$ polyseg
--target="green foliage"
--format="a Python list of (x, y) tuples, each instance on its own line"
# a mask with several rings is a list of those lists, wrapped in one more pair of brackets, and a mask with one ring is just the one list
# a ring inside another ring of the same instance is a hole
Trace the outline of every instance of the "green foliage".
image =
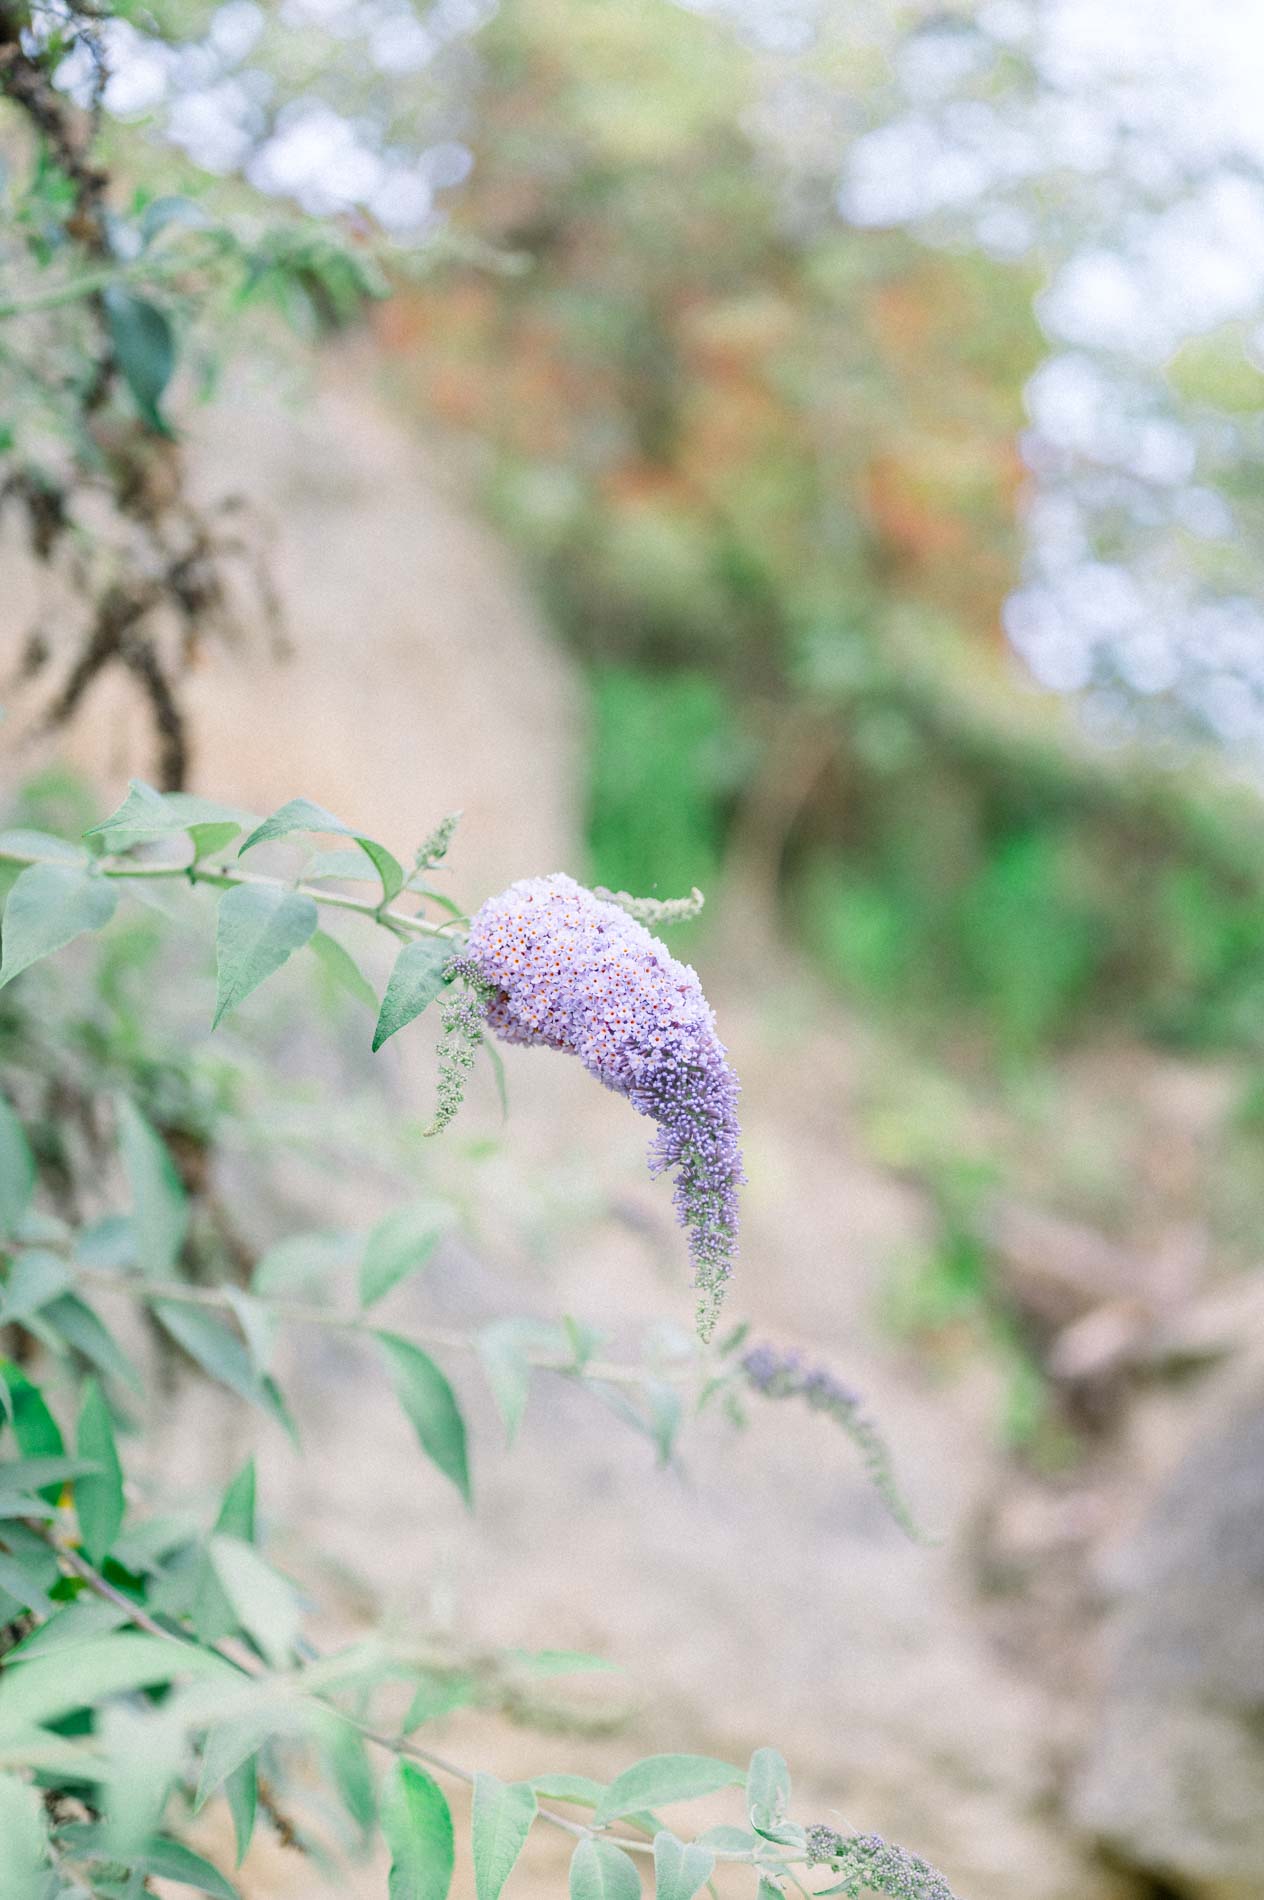
[(672, 891), (712, 883), (718, 865), (725, 820), (742, 752), (731, 710), (713, 681), (699, 673), (650, 677), (626, 667), (598, 670), (593, 679), (594, 730), (588, 828), (595, 873), (610, 888), (644, 892)]

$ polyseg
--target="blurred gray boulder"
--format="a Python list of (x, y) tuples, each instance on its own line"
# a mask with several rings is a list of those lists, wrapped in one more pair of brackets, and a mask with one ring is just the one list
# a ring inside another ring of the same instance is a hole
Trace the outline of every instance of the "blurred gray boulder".
[(1153, 1871), (1193, 1900), (1264, 1900), (1264, 1395), (1257, 1395), (1201, 1435), (1166, 1481), (1123, 1555), (1124, 1590), (1112, 1632), (1112, 1649), (1098, 1723), (1073, 1797), (1077, 1822), (1130, 1865)]

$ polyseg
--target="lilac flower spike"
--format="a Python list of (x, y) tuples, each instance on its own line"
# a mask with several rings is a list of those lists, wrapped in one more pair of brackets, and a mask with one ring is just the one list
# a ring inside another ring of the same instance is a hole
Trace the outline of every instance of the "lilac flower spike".
[(660, 941), (618, 905), (599, 898), (562, 873), (518, 882), (483, 905), (472, 920), (467, 953), (494, 992), (486, 1018), (498, 1036), (509, 1042), (546, 1045), (576, 1054), (590, 1073), (659, 1124), (648, 1154), (652, 1174), (674, 1170), (676, 1214), (687, 1231), (699, 1297), (698, 1322), (701, 1337), (710, 1338), (736, 1247), (741, 1160), (737, 1108), (738, 1085), (694, 969), (675, 960)]

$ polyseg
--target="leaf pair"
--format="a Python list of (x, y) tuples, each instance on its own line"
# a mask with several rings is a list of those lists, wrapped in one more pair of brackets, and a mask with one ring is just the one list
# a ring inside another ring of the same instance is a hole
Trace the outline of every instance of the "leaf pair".
[[(399, 1760), (385, 1786), (381, 1807), (381, 1827), (392, 1856), (389, 1884), (389, 1900), (448, 1900), (455, 1862), (454, 1830), (448, 1802), (435, 1781), (413, 1761)], [(538, 1810), (534, 1790), (526, 1783), (505, 1784), (487, 1773), (475, 1778), (471, 1831), (477, 1900), (498, 1900), (522, 1850)]]

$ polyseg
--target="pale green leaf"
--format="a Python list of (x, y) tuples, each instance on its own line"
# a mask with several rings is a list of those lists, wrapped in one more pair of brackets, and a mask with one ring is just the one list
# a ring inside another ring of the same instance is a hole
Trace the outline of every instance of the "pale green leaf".
[(317, 928), (309, 939), (309, 946), (317, 958), (326, 976), (332, 985), (373, 1010), (378, 1009), (378, 999), (375, 991), (343, 944), (324, 930)]
[(15, 1234), (30, 1202), (35, 1182), (35, 1166), (30, 1146), (18, 1116), (8, 1101), (0, 1096), (0, 1237)]
[(562, 1649), (550, 1649), (534, 1650), (514, 1649), (507, 1652), (508, 1659), (518, 1668), (537, 1676), (550, 1677), (578, 1673), (611, 1673), (616, 1671), (618, 1666), (601, 1657), (585, 1652)]
[(71, 1283), (71, 1274), (61, 1255), (31, 1247), (13, 1256), (4, 1288), (0, 1293), (0, 1323), (21, 1322), (60, 1296)]
[(0, 1773), (0, 1841), (3, 1845), (2, 1892), (5, 1900), (43, 1900), (47, 1890), (48, 1840), (43, 1809), (38, 1790), (10, 1774)]
[(170, 437), (173, 433), (159, 406), (175, 367), (177, 350), (174, 331), (165, 311), (148, 299), (135, 294), (122, 283), (112, 282), (100, 294), (114, 355), (141, 418), (155, 433)]
[(177, 1840), (164, 1837), (149, 1842), (136, 1862), (148, 1874), (173, 1883), (190, 1887), (212, 1896), (214, 1900), (240, 1900), (238, 1890), (205, 1858)]
[(224, 1294), (240, 1326), (254, 1370), (261, 1379), (270, 1373), (280, 1322), (277, 1314), (272, 1307), (235, 1286), (225, 1285)]
[(288, 1236), (269, 1247), (257, 1262), (251, 1281), (251, 1291), (258, 1296), (268, 1298), (282, 1296), (288, 1298), (321, 1299), (327, 1294), (330, 1280), (353, 1256), (351, 1242), (344, 1235), (315, 1232)]
[(508, 1443), (513, 1444), (519, 1431), (529, 1395), (533, 1369), (527, 1353), (532, 1349), (552, 1352), (561, 1360), (565, 1360), (565, 1346), (557, 1329), (544, 1323), (527, 1319), (507, 1318), (493, 1322), (479, 1331), (476, 1342), (480, 1362), (504, 1424)]
[(775, 1836), (787, 1819), (791, 1796), (791, 1783), (788, 1767), (780, 1753), (772, 1748), (761, 1748), (754, 1752), (750, 1761), (746, 1783), (746, 1805), (751, 1824), (761, 1834)]
[(588, 1777), (563, 1773), (533, 1777), (531, 1784), (538, 1796), (595, 1808), (600, 1802), (605, 1793), (605, 1785)]
[(386, 1782), (381, 1797), (380, 1826), (391, 1855), (388, 1900), (448, 1900), (454, 1867), (454, 1832), (450, 1809), (441, 1788), (424, 1770), (410, 1761), (398, 1760)]
[(414, 1344), (389, 1333), (376, 1334), (385, 1354), (397, 1397), (426, 1454), (456, 1486), (468, 1504), (472, 1500), (464, 1422), (450, 1383), (430, 1357)]
[(83, 1707), (95, 1706), (109, 1696), (163, 1684), (184, 1676), (222, 1679), (236, 1676), (230, 1665), (203, 1648), (142, 1633), (122, 1632), (106, 1635), (19, 1662), (10, 1657), (5, 1666), (4, 1693), (0, 1700), (0, 1733), (22, 1726), (43, 1725)]
[(191, 1304), (163, 1300), (154, 1302), (152, 1310), (165, 1329), (209, 1376), (254, 1404), (291, 1431), (291, 1424), (272, 1379), (257, 1376), (247, 1350), (236, 1334), (214, 1314)]
[(111, 920), (117, 904), (117, 893), (110, 881), (88, 869), (59, 864), (30, 864), (12, 886), (3, 914), (2, 935), (3, 958), (0, 962), (0, 988), (24, 969), (85, 933), (98, 930)]
[(371, 1047), (376, 1052), (388, 1038), (417, 1018), (444, 988), (444, 972), (454, 953), (452, 944), (436, 938), (420, 938), (401, 947), (392, 970), (383, 999)]
[(180, 1255), (188, 1225), (188, 1209), (184, 1188), (165, 1143), (128, 1098), (120, 1095), (117, 1104), (120, 1151), (132, 1198), (132, 1222), (136, 1261), (149, 1278), (165, 1278), (172, 1272)]
[(697, 1837), (699, 1845), (724, 1853), (749, 1853), (759, 1848), (761, 1844), (759, 1837), (750, 1829), (724, 1824), (719, 1824), (708, 1829)]
[(310, 896), (269, 885), (238, 885), (225, 891), (219, 903), (216, 939), (217, 995), (213, 1026), (286, 962), (291, 955), (306, 943), (318, 925), (317, 905)]
[[(4, 1546), (0, 1546), (0, 1589), (8, 1594), (18, 1606), (45, 1617), (53, 1615), (56, 1606), (44, 1587), (19, 1559)], [(5, 1524), (6, 1544), (11, 1526)]]
[(631, 1857), (612, 1843), (589, 1837), (581, 1840), (571, 1861), (569, 1879), (569, 1900), (641, 1900), (642, 1888), (640, 1876)]
[(88, 863), (87, 855), (81, 846), (56, 835), (31, 828), (11, 828), (0, 831), (0, 860), (13, 859), (81, 865)]
[(138, 1393), (144, 1388), (141, 1376), (125, 1355), (95, 1311), (75, 1294), (65, 1293), (41, 1309), (41, 1318), (54, 1329), (58, 1336), (104, 1375), (115, 1378)]
[(605, 1822), (636, 1811), (710, 1794), (743, 1781), (741, 1770), (715, 1758), (682, 1754), (665, 1754), (643, 1759), (614, 1779), (598, 1812), (599, 1821)]
[(691, 1900), (712, 1875), (715, 1864), (714, 1852), (695, 1843), (683, 1844), (669, 1832), (663, 1831), (656, 1835), (654, 1841), (655, 1900)]
[(301, 1628), (302, 1613), (294, 1588), (262, 1558), (252, 1544), (219, 1532), (211, 1538), (208, 1547), (212, 1566), (240, 1625), (272, 1666), (283, 1669), (290, 1663)]
[(392, 1211), (371, 1230), (367, 1240), (359, 1278), (360, 1304), (365, 1309), (380, 1300), (407, 1276), (427, 1264), (443, 1236), (453, 1224), (453, 1211), (447, 1203), (427, 1200), (410, 1204)]
[(224, 1793), (233, 1824), (236, 1847), (236, 1863), (239, 1868), (250, 1846), (258, 1813), (258, 1772), (256, 1758), (249, 1757), (229, 1774), (224, 1781)]
[(502, 1783), (495, 1776), (481, 1772), (476, 1774), (472, 1813), (472, 1843), (477, 1900), (497, 1900), (522, 1850), (538, 1810), (535, 1793), (528, 1783)]
[(376, 1789), (363, 1735), (344, 1716), (322, 1710), (317, 1731), (322, 1755), (330, 1777), (349, 1816), (366, 1845), (371, 1836), (377, 1817)]
[(429, 1671), (419, 1671), (417, 1685), (403, 1724), (403, 1732), (409, 1734), (422, 1725), (469, 1705), (478, 1699), (479, 1686), (473, 1677), (459, 1672), (446, 1674)]
[(79, 1418), (77, 1448), (81, 1458), (93, 1461), (98, 1470), (75, 1480), (74, 1490), (75, 1506), (83, 1547), (90, 1561), (100, 1568), (111, 1549), (124, 1517), (123, 1475), (117, 1450), (111, 1416), (99, 1383), (94, 1379), (87, 1384)]
[(353, 838), (371, 861), (381, 881), (383, 903), (389, 903), (405, 883), (403, 869), (387, 849), (369, 836), (347, 825), (319, 805), (300, 797), (290, 801), (269, 817), (250, 834), (240, 848), (240, 855), (262, 843), (301, 832), (329, 833)]

